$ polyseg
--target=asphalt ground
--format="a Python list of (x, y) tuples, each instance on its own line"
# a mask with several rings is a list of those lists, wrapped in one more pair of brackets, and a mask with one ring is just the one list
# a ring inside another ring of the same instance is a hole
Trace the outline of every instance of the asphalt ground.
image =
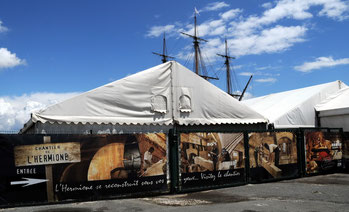
[(349, 211), (349, 174), (337, 173), (335, 174), (323, 175), (276, 182), (259, 184), (250, 184), (242, 186), (183, 194), (169, 195), (164, 195), (146, 198), (133, 198), (73, 203), (11, 208), (0, 209), (1, 212), (10, 212), (14, 211), (23, 212), (106, 212), (117, 211), (134, 212), (150, 211), (154, 212), (159, 211), (196, 211), (200, 212), (209, 211), (227, 211), (248, 212), (271, 211), (307, 211), (311, 212), (320, 211)]

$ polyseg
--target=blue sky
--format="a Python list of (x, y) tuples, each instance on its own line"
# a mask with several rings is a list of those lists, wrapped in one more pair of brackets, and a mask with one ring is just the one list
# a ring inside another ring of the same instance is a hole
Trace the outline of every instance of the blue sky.
[(161, 63), (160, 58), (150, 53), (162, 51), (162, 35), (166, 31), (168, 53), (191, 70), (193, 66), (189, 56), (192, 52), (192, 42), (189, 38), (182, 36), (180, 32), (192, 33), (194, 7), (198, 10), (199, 36), (209, 41), (200, 45), (210, 75), (217, 76), (222, 80), (211, 82), (225, 91), (223, 60), (215, 55), (224, 52), (224, 38), (228, 38), (229, 54), (237, 58), (231, 62), (241, 90), (251, 74), (255, 76), (248, 90), (248, 96), (257, 96), (339, 80), (349, 84), (349, 41), (349, 2), (342, 0), (290, 0), (268, 1), (259, 0), (233, 1), (178, 0), (174, 1), (161, 0), (144, 1), (140, 0), (118, 1), (57, 0), (47, 1), (36, 1), (0, 0), (0, 130), (8, 130), (19, 129), (28, 118), (31, 111), (43, 108), (48, 105), (156, 65)]

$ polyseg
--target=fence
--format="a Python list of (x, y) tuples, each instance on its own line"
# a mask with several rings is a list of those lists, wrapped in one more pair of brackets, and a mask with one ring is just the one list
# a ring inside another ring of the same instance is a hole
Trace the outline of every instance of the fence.
[(104, 199), (125, 196), (130, 196), (188, 191), (280, 180), (338, 171), (348, 167), (349, 133), (344, 133), (339, 129), (310, 128), (306, 129), (291, 129), (260, 131), (240, 131), (228, 130), (220, 131), (207, 129), (205, 130), (171, 130), (167, 133), (120, 134), (100, 135), (84, 135), (62, 134), (30, 135), (0, 134), (0, 203), (1, 207), (56, 202)]

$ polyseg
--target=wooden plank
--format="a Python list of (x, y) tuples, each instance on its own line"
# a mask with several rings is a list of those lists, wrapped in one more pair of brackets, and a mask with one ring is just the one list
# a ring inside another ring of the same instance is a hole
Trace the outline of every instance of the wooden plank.
[(205, 158), (199, 157), (195, 157), (194, 160), (195, 164), (197, 164), (206, 169), (210, 171), (213, 171), (214, 166), (213, 165), (213, 161), (204, 159)]
[(282, 170), (277, 167), (266, 160), (265, 158), (261, 157), (260, 158), (262, 163), (261, 164), (264, 169), (265, 169), (275, 178), (281, 177), (282, 171)]
[(164, 166), (166, 166), (166, 160), (164, 159), (162, 160), (161, 160), (151, 166), (146, 170), (142, 176), (153, 176), (162, 175), (166, 174), (164, 172)]

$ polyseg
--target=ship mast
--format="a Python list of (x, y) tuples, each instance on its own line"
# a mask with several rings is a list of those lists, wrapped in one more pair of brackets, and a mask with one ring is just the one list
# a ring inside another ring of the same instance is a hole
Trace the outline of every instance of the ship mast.
[(207, 80), (208, 79), (213, 79), (218, 80), (218, 78), (211, 77), (204, 75), (201, 73), (200, 72), (200, 63), (201, 55), (200, 46), (199, 48), (200, 41), (207, 42), (209, 42), (208, 41), (197, 36), (197, 18), (196, 14), (198, 13), (196, 9), (195, 8), (194, 19), (194, 35), (186, 34), (188, 33), (181, 32), (182, 34), (187, 36), (193, 38), (194, 50), (195, 55), (194, 58), (194, 68), (195, 73)]
[(233, 96), (237, 96), (239, 95), (232, 94), (232, 86), (230, 70), (230, 59), (235, 59), (235, 57), (232, 57), (228, 55), (228, 52), (227, 41), (225, 38), (225, 55), (219, 54), (216, 55), (223, 57), (224, 59), (225, 57), (225, 63), (224, 63), (226, 66), (226, 72), (227, 88), (227, 93)]
[(227, 39), (225, 39), (225, 55), (219, 54), (216, 55), (223, 57), (224, 58), (225, 58), (226, 71), (227, 89), (227, 93), (232, 96), (236, 98), (238, 98), (239, 101), (241, 101), (245, 93), (250, 82), (252, 78), (252, 74), (251, 76), (243, 91), (241, 95), (237, 94), (233, 94), (232, 91), (231, 73), (230, 66), (230, 59), (235, 59), (235, 57), (233, 57), (229, 56), (228, 52)]
[(165, 34), (164, 32), (163, 43), (163, 50), (162, 54), (154, 52), (151, 52), (154, 54), (162, 57), (162, 60), (160, 60), (164, 63), (165, 63), (169, 60), (166, 59), (169, 58), (173, 59), (175, 58), (167, 55), (166, 41)]

